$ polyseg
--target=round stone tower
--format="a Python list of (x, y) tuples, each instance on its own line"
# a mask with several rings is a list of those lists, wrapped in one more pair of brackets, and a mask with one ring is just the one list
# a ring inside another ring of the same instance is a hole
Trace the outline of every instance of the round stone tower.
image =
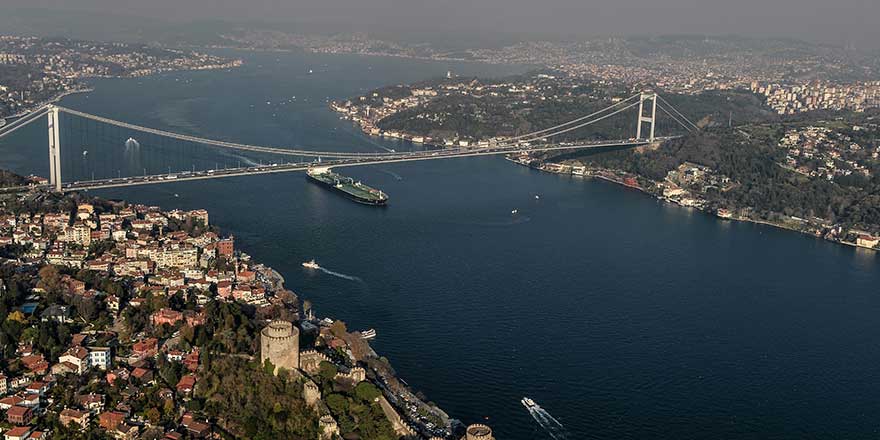
[(489, 426), (481, 424), (472, 424), (467, 427), (465, 440), (494, 440), (493, 434), (491, 429)]
[(299, 368), (299, 330), (289, 322), (280, 320), (276, 320), (269, 323), (261, 332), (261, 363), (265, 363), (267, 359), (276, 367), (274, 372), (276, 375), (281, 367), (290, 370), (295, 370)]

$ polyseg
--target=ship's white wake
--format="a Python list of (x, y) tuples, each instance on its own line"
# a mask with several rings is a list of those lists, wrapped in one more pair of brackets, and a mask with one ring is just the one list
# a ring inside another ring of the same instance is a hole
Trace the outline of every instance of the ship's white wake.
[(364, 282), (361, 278), (336, 272), (335, 272), (322, 267), (318, 269), (329, 275), (348, 280), (358, 282)]
[(381, 170), (382, 172), (391, 176), (397, 180), (398, 181), (402, 181), (403, 179), (403, 177), (396, 173), (388, 170)]
[(258, 166), (261, 164), (244, 156), (234, 155), (229, 155), (233, 158), (238, 160), (242, 163), (246, 165), (251, 167)]
[(386, 151), (387, 152), (391, 153), (395, 152), (395, 150), (387, 147), (372, 140), (368, 136), (367, 138), (366, 136), (362, 138), (367, 142), (380, 149), (382, 149)]
[(568, 433), (564, 426), (556, 419), (545, 410), (538, 405), (533, 406), (535, 407), (528, 408), (529, 413), (538, 424), (555, 440), (565, 440), (569, 438)]

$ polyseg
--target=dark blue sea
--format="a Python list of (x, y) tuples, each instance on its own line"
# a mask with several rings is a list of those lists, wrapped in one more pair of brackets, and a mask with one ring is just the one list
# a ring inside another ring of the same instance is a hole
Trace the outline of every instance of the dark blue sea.
[[(494, 157), (351, 168), (343, 171), (387, 192), (392, 200), (386, 210), (358, 205), (307, 181), (302, 173), (246, 177), (100, 191), (98, 195), (173, 208), (208, 208), (213, 222), (236, 237), (236, 246), (283, 273), (287, 286), (314, 303), (317, 314), (345, 320), (352, 329), (376, 328), (375, 349), (391, 361), (402, 378), (457, 419), (491, 424), (498, 439), (551, 439), (550, 435), (519, 402), (524, 395), (532, 398), (565, 427), (569, 439), (866, 439), (880, 436), (880, 262), (877, 255), (769, 227), (720, 220), (686, 208), (663, 204), (643, 194), (607, 183), (540, 173)], [(64, 98), (64, 106), (158, 128), (256, 144), (370, 152), (411, 147), (365, 136), (329, 110), (325, 100), (348, 97), (377, 87), (454, 74), (497, 76), (522, 72), (527, 68), (380, 58), (289, 53), (236, 53), (248, 62), (237, 70), (166, 74), (148, 78), (94, 81), (95, 92)], [(65, 180), (83, 180), (96, 170), (104, 177), (123, 167), (101, 155), (100, 142), (121, 146), (130, 133), (82, 125), (65, 139)], [(0, 142), (0, 166), (47, 175), (45, 125)], [(159, 170), (235, 166), (248, 158), (226, 155), (140, 160), (137, 152), (123, 166)], [(313, 258), (339, 276), (304, 270), (300, 263)], [(144, 138), (140, 148), (177, 148)]]

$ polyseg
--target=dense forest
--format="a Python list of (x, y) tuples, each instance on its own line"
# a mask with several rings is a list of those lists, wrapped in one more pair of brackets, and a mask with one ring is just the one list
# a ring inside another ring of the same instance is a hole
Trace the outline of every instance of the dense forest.
[[(243, 357), (225, 354), (209, 354), (205, 355), (204, 377), (197, 385), (195, 398), (190, 404), (195, 408), (203, 410), (235, 434), (249, 439), (317, 439), (318, 415), (304, 402), (302, 380), (284, 371), (276, 377), (271, 372), (274, 366), (261, 366)], [(397, 437), (379, 405), (375, 400), (382, 392), (369, 382), (361, 382), (354, 386), (334, 380), (337, 370), (333, 364), (323, 362), (315, 379), (328, 409), (337, 421), (341, 433), (348, 438), (371, 440), (393, 440)]]
[(278, 438), (297, 439), (317, 439), (317, 416), (306, 404), (302, 397), (302, 385), (285, 374), (277, 376), (263, 370), (259, 365), (235, 356), (207, 354), (204, 359), (203, 377), (198, 383), (192, 405), (200, 408), (236, 435), (244, 438), (269, 440)]

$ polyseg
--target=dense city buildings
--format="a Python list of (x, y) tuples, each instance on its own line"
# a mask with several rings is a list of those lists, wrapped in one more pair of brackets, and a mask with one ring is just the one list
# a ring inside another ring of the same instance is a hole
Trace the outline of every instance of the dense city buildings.
[(767, 104), (781, 114), (827, 109), (860, 111), (880, 106), (876, 79), (878, 60), (870, 55), (790, 40), (753, 39), (734, 37), (665, 36), (651, 37), (600, 37), (575, 41), (523, 41), (506, 46), (489, 48), (445, 49), (427, 44), (410, 44), (374, 38), (366, 34), (339, 34), (330, 36), (293, 34), (276, 31), (249, 30), (223, 35), (231, 46), (283, 50), (299, 48), (318, 53), (353, 54), (409, 57), (442, 60), (480, 61), (492, 63), (542, 66), (555, 70), (568, 77), (634, 87), (650, 87), (670, 93), (692, 94), (721, 90), (750, 90), (765, 97)]
[[(342, 321), (316, 318), (310, 304), (303, 317), (296, 294), (284, 288), (281, 275), (233, 248), (231, 238), (222, 238), (204, 210), (162, 211), (157, 207), (49, 194), (36, 190), (25, 195), (4, 197), (0, 217), (0, 305), (4, 324), (0, 330), (0, 403), (7, 425), (0, 424), (7, 437), (47, 431), (76, 438), (105, 434), (117, 438), (203, 438), (220, 429), (243, 438), (266, 429), (303, 435), (307, 438), (337, 439), (353, 432), (370, 432), (370, 438), (396, 438), (403, 436), (444, 439), (473, 434), (433, 405), (424, 403), (397, 379), (389, 364), (371, 349), (364, 335), (348, 331)], [(268, 399), (266, 386), (299, 390), (272, 399), (291, 411), (286, 427), (257, 427), (243, 423), (250, 412), (216, 403), (244, 399)], [(243, 377), (252, 382), (232, 385)]]
[(765, 97), (767, 104), (780, 114), (792, 114), (820, 110), (830, 110), (834, 111), (847, 110), (858, 112), (880, 107), (880, 81), (853, 82), (844, 84), (827, 82), (816, 82), (796, 84), (762, 83), (755, 81), (750, 85), (750, 90)]

